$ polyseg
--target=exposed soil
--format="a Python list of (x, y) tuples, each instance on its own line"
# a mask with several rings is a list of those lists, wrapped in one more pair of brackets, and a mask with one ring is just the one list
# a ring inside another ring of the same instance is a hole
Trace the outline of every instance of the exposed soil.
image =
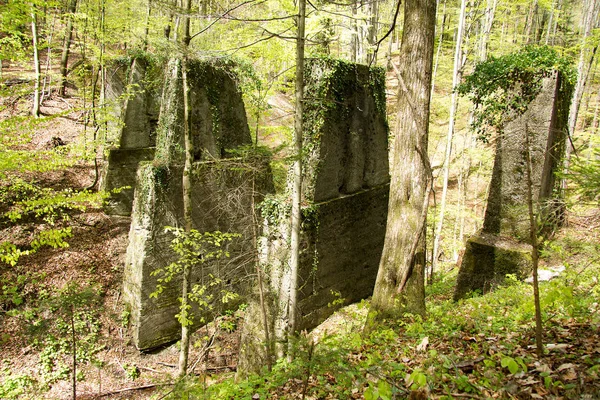
[[(32, 274), (43, 277), (38, 281), (26, 282), (23, 287), (24, 307), (43, 290), (53, 292), (74, 281), (82, 287), (93, 285), (99, 288), (102, 304), (98, 345), (103, 348), (96, 356), (102, 368), (89, 364), (77, 367), (84, 373), (77, 389), (78, 398), (120, 398), (137, 399), (148, 398), (152, 393), (170, 387), (163, 385), (174, 381), (179, 350), (173, 345), (151, 354), (140, 353), (131, 342), (121, 299), (122, 278), (130, 221), (127, 217), (108, 216), (100, 209), (89, 209), (84, 212), (71, 212), (69, 224), (73, 234), (66, 249), (41, 248), (37, 253), (21, 258), (17, 267), (0, 266), (0, 273), (3, 278), (16, 281), (19, 275)], [(44, 115), (64, 114), (36, 130), (31, 141), (21, 148), (32, 150), (45, 150), (66, 145), (81, 144), (84, 130), (84, 115), (81, 99), (75, 97), (63, 98), (54, 95), (45, 99), (41, 110)], [(40, 346), (34, 344), (35, 337), (29, 334), (30, 323), (21, 317), (12, 317), (0, 312), (0, 368), (6, 368), (13, 374), (26, 374), (35, 378), (40, 378)], [(234, 371), (237, 362), (238, 334), (225, 332), (212, 325), (196, 333), (191, 340), (195, 344), (190, 353), (190, 361), (196, 373), (207, 371), (210, 375)], [(79, 162), (63, 170), (32, 174), (21, 174), (24, 179), (38, 181), (42, 186), (57, 189), (71, 188), (75, 191), (85, 189), (94, 183), (96, 171), (93, 162)], [(0, 227), (0, 242), (9, 239), (18, 245), (26, 242), (37, 228), (33, 222), (24, 221), (22, 224)], [(25, 115), (29, 110), (29, 96), (14, 95), (3, 99), (4, 108), (0, 113), (0, 120), (16, 115)], [(31, 398), (65, 399), (71, 397), (71, 381), (63, 380), (52, 385), (47, 393), (30, 395)], [(206, 357), (206, 338), (210, 338), (211, 346)], [(141, 388), (134, 390), (119, 391), (128, 388)], [(0, 382), (4, 379), (0, 373)]]

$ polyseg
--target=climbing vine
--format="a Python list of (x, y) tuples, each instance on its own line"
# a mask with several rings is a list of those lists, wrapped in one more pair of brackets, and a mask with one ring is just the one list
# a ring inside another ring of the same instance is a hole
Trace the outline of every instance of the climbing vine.
[(491, 133), (489, 128), (498, 129), (508, 120), (523, 114), (532, 100), (536, 98), (542, 88), (543, 79), (557, 72), (561, 75), (559, 91), (569, 90), (576, 80), (576, 72), (570, 59), (559, 54), (555, 49), (545, 46), (528, 46), (518, 51), (501, 57), (491, 57), (486, 61), (477, 65), (473, 73), (465, 77), (464, 82), (459, 85), (457, 89), (460, 94), (469, 98), (475, 105), (472, 126), (481, 140), (488, 141)]

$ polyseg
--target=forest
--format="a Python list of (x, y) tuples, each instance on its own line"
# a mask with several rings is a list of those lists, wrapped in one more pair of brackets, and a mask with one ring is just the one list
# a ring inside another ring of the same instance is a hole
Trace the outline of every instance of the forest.
[(583, 0), (0, 0), (0, 399), (600, 399), (600, 177), (600, 1)]

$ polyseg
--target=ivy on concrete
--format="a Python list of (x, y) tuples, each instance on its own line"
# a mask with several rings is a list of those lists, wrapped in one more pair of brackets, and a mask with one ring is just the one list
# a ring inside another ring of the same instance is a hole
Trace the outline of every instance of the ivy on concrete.
[(481, 140), (488, 141), (493, 130), (500, 130), (502, 125), (509, 119), (516, 118), (524, 113), (533, 99), (538, 95), (542, 88), (543, 79), (549, 77), (558, 72), (561, 77), (561, 91), (569, 90), (576, 81), (576, 71), (573, 66), (572, 60), (559, 54), (555, 49), (547, 46), (528, 46), (516, 52), (500, 57), (491, 57), (487, 60), (477, 65), (473, 73), (465, 77), (464, 81), (458, 86), (457, 90), (460, 95), (467, 96), (475, 105), (474, 116), (472, 126)]

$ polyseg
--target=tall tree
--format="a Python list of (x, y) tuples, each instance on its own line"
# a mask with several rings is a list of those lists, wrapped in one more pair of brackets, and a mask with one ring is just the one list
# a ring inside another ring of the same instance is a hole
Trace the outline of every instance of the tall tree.
[(61, 96), (65, 96), (66, 92), (67, 74), (68, 70), (67, 69), (71, 43), (72, 39), (73, 25), (73, 15), (76, 11), (77, 5), (77, 0), (70, 0), (68, 5), (67, 14), (67, 23), (65, 35), (62, 52), (60, 68), (61, 78), (61, 84), (59, 89), (59, 93)]
[[(592, 50), (589, 41), (590, 37), (598, 16), (598, 7), (595, 0), (585, 0), (584, 5), (583, 22), (580, 54), (577, 71), (578, 75), (569, 111), (569, 123), (564, 164), (564, 174), (568, 173), (571, 155), (573, 150), (572, 139), (573, 139), (581, 101), (586, 82), (589, 69), (585, 69), (588, 62), (592, 64), (598, 45)], [(563, 189), (566, 188), (566, 179), (563, 179), (562, 184)]]
[(33, 103), (31, 113), (33, 116), (38, 117), (40, 113), (40, 91), (41, 73), (39, 56), (38, 33), (38, 27), (37, 8), (35, 3), (31, 3), (31, 22), (32, 40), (34, 63), (35, 79), (34, 84), (34, 88)]
[(425, 313), (424, 290), (425, 248), (425, 224), (430, 186), (429, 178), (431, 171), (427, 154), (428, 128), (436, 10), (436, 0), (406, 0), (404, 7), (404, 25), (398, 74), (399, 85), (397, 122), (392, 150), (390, 194), (386, 236), (366, 329), (370, 330), (376, 321), (388, 316), (399, 317), (406, 311), (421, 314)]
[(455, 89), (460, 81), (463, 62), (462, 44), (466, 15), (466, 6), (467, 0), (462, 0), (461, 5), (458, 29), (456, 39), (454, 59), (452, 88), (453, 88), (451, 99), (446, 149), (443, 167), (443, 184), (438, 221), (435, 233), (433, 248), (433, 253), (431, 263), (431, 269), (430, 278), (437, 269), (437, 262), (445, 212), (446, 201), (448, 188), (449, 173), (453, 142), (455, 120), (456, 112), (458, 105), (458, 95)]
[[(190, 22), (191, 0), (184, 0), (183, 31), (182, 38), (182, 47), (183, 55), (181, 63), (183, 92), (183, 129), (185, 149), (185, 156), (182, 185), (184, 225), (185, 231), (189, 234), (192, 230), (193, 225), (192, 216), (191, 179), (193, 155), (193, 141), (191, 136), (190, 125), (189, 86), (187, 77), (188, 71), (188, 49), (191, 38), (190, 33)], [(179, 364), (179, 369), (178, 373), (181, 378), (187, 374), (187, 369), (191, 329), (189, 322), (185, 321), (182, 324)], [(191, 285), (191, 265), (185, 263), (183, 271), (181, 307), (181, 313), (188, 313), (189, 293)]]
[[(288, 337), (295, 334), (297, 324), (297, 314), (298, 276), (299, 266), (300, 244), (301, 204), (302, 170), (302, 154), (303, 120), (304, 80), (305, 23), (306, 15), (306, 0), (299, 0), (298, 5), (296, 51), (295, 97), (294, 147), (295, 160), (293, 166), (293, 177), (291, 227), (290, 287), (288, 316), (289, 320)], [(291, 350), (288, 354), (290, 358), (292, 354)]]

